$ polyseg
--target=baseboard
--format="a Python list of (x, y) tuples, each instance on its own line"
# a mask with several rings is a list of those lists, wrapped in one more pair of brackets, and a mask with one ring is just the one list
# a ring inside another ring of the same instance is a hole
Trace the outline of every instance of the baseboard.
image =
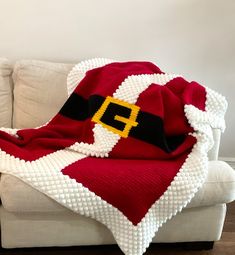
[(235, 168), (235, 158), (233, 157), (219, 157), (219, 161), (220, 160), (227, 162), (234, 170)]

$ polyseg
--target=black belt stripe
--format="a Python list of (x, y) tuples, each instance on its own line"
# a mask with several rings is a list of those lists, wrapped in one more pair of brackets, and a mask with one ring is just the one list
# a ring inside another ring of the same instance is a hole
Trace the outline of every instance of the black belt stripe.
[[(184, 141), (185, 137), (184, 135), (174, 136), (167, 137), (164, 131), (164, 126), (163, 121), (160, 117), (143, 111), (139, 111), (136, 122), (137, 121), (138, 125), (136, 127), (132, 127), (130, 131), (129, 136), (133, 137), (159, 147), (166, 152), (169, 153), (173, 151)], [(92, 95), (88, 100), (77, 94), (73, 93), (69, 98), (61, 109), (59, 113), (64, 116), (65, 116), (74, 120), (82, 121), (92, 117), (97, 111), (101, 106), (105, 99), (106, 98), (98, 95)], [(120, 130), (123, 130), (125, 126), (125, 123), (115, 120), (113, 116), (117, 115), (128, 118), (130, 115), (131, 109), (112, 103), (111, 103), (101, 118), (101, 121), (111, 126)]]

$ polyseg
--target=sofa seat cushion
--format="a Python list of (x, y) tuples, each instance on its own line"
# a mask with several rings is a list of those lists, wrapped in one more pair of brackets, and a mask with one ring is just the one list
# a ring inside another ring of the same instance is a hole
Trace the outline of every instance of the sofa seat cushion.
[(3, 58), (0, 58), (0, 127), (11, 127), (12, 125), (12, 88), (13, 86), (11, 77), (12, 71), (12, 67), (10, 63), (7, 59)]
[[(1, 219), (2, 242), (1, 243), (3, 248), (41, 247), (56, 246), (69, 246), (96, 245), (115, 244), (116, 242), (112, 234), (105, 225), (93, 219), (68, 211), (56, 213), (51, 212), (43, 213), (38, 212), (34, 213), (14, 213), (6, 211), (4, 208), (0, 207)], [(225, 203), (221, 205), (217, 205), (205, 207), (199, 207), (186, 209), (168, 221), (161, 227), (152, 241), (153, 243), (187, 242), (211, 240), (219, 240), (221, 235), (226, 209)], [(20, 253), (20, 251), (5, 253), (7, 254), (32, 254), (32, 252), (26, 253)], [(48, 252), (41, 252), (41, 254), (51, 254)], [(102, 254), (100, 253), (92, 252), (89, 254)], [(67, 254), (76, 254), (71, 251)], [(83, 252), (79, 253), (77, 254), (85, 254)], [(104, 254), (108, 254), (106, 251)], [(186, 254), (192, 254), (190, 252)], [(203, 253), (204, 255), (209, 253)]]
[[(16, 177), (7, 174), (3, 174), (1, 178), (0, 186), (1, 196), (3, 206), (7, 211), (14, 212), (59, 212), (67, 210), (66, 208), (54, 201), (50, 198), (36, 190)], [(229, 165), (224, 162), (220, 161), (209, 161), (209, 171), (207, 179), (203, 186), (197, 193), (188, 206), (188, 208), (193, 207), (206, 206), (231, 202), (235, 199), (235, 172)]]

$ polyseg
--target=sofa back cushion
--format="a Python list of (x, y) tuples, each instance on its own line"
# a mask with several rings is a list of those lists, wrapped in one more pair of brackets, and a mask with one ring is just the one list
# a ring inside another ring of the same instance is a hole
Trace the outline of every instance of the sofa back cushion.
[(10, 63), (7, 59), (3, 58), (0, 58), (0, 127), (11, 127), (12, 125), (12, 86), (13, 88), (11, 76), (12, 72), (12, 67)]
[(13, 128), (30, 128), (40, 126), (44, 124), (52, 118), (59, 110), (67, 98), (67, 75), (74, 65), (72, 64), (55, 63), (35, 60), (23, 60), (16, 62), (13, 73), (14, 87), (14, 100), (13, 123)]

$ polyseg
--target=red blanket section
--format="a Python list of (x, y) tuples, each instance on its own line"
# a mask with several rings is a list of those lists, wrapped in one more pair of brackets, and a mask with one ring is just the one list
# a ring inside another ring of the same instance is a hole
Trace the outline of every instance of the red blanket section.
[[(120, 210), (135, 225), (139, 223), (154, 202), (160, 198), (172, 181), (187, 157), (196, 141), (189, 133), (193, 131), (188, 123), (184, 113), (184, 104), (191, 104), (200, 109), (205, 110), (206, 93), (204, 88), (195, 82), (190, 83), (181, 78), (175, 78), (163, 86), (152, 84), (140, 95), (136, 103), (140, 108), (142, 113), (152, 114), (163, 121), (164, 135), (169, 138), (175, 136), (181, 136), (185, 139), (170, 153), (155, 145), (133, 137), (122, 138), (113, 149), (107, 159), (93, 158), (89, 157), (78, 161), (62, 169), (62, 173), (82, 184), (101, 198)], [(38, 129), (27, 129), (18, 131), (18, 138), (9, 135), (0, 131), (0, 149), (18, 158), (28, 161), (32, 161), (78, 142), (93, 143), (94, 139), (92, 129), (94, 125), (89, 114), (84, 120), (75, 120), (58, 113), (47, 125)], [(125, 78), (131, 75), (162, 73), (158, 67), (149, 62), (128, 62), (124, 63), (114, 63), (88, 71), (85, 77), (73, 92), (84, 100), (88, 100), (92, 95), (98, 95), (103, 98), (112, 95)], [(84, 111), (78, 107), (77, 111)]]

